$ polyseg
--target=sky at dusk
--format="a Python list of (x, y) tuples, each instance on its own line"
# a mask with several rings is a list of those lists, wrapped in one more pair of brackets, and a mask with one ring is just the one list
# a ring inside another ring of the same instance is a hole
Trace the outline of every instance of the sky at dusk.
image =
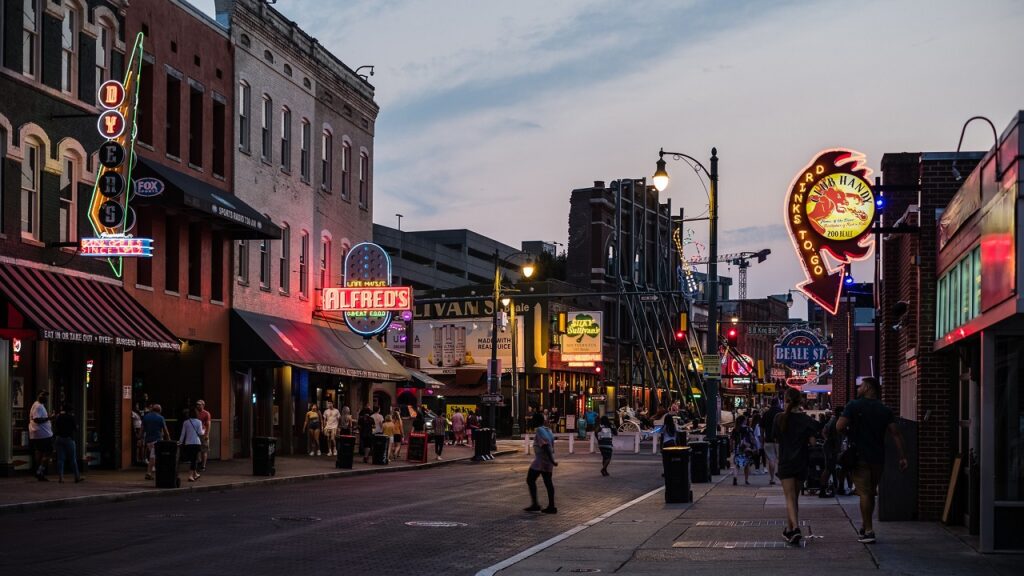
[[(374, 222), (394, 227), (401, 212), (403, 230), (467, 228), (516, 247), (524, 240), (567, 241), (570, 192), (595, 182), (652, 176), (659, 147), (706, 159), (715, 145), (720, 157), (720, 253), (771, 248), (771, 257), (749, 269), (750, 298), (786, 291), (803, 277), (783, 223), (784, 196), (794, 175), (822, 148), (847, 147), (863, 152), (876, 172), (884, 152), (955, 151), (963, 122), (973, 115), (989, 116), (1000, 133), (1024, 103), (1024, 2), (1017, 0), (886, 0), (854, 2), (541, 0), (494, 1), (414, 0), (280, 0), (274, 7), (296, 22), (352, 68), (374, 64), (373, 83), (380, 108), (374, 143)], [(702, 181), (681, 162), (669, 161), (673, 181), (663, 195), (695, 217), (708, 209)], [(994, 144), (989, 127), (977, 121), (968, 128), (963, 150), (986, 150)], [(693, 236), (706, 243), (707, 226), (694, 222)], [(855, 267), (858, 280), (870, 281), (870, 265)], [(213, 16), (213, 0), (196, 0), (192, 2)], [(719, 273), (735, 276), (737, 270), (723, 265)]]

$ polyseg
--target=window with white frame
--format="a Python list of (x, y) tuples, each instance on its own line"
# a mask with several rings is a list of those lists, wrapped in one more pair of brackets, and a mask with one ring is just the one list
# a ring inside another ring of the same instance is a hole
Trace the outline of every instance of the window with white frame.
[(242, 150), (248, 152), (250, 149), (250, 138), (251, 90), (249, 84), (244, 81), (240, 81), (239, 86), (238, 108), (239, 122), (239, 145)]
[(272, 128), (273, 100), (269, 95), (263, 94), (263, 103), (261, 117), (261, 157), (268, 162), (272, 161)]
[(260, 270), (259, 269), (260, 286), (265, 289), (269, 289), (271, 284), (271, 256), (270, 241), (266, 239), (261, 239), (259, 246)]
[(238, 243), (238, 248), (237, 252), (238, 256), (237, 275), (238, 282), (244, 284), (248, 284), (249, 278), (249, 242), (246, 240), (240, 240)]
[(77, 177), (78, 173), (77, 162), (70, 156), (65, 155), (62, 160), (63, 169), (61, 174), (60, 185), (59, 229), (58, 242), (75, 242), (77, 238)]
[(331, 245), (331, 240), (326, 237), (322, 237), (321, 256), (319, 266), (319, 288), (322, 289), (326, 287), (329, 280), (329, 268)]
[(24, 157), (22, 163), (21, 192), (21, 235), (39, 240), (39, 193), (40, 173), (42, 160), (41, 147), (35, 143), (26, 143), (24, 147)]
[(77, 83), (76, 76), (78, 60), (77, 56), (79, 15), (75, 9), (65, 5), (61, 31), (61, 90), (66, 93), (73, 93)]
[(332, 169), (332, 142), (333, 138), (331, 132), (325, 129), (322, 134), (321, 158), (322, 180), (321, 188), (326, 191), (330, 191), (332, 187), (332, 177), (331, 173)]
[(106, 20), (100, 20), (98, 34), (96, 41), (95, 76), (95, 85), (98, 89), (105, 81), (110, 79), (110, 70), (112, 46), (114, 36), (113, 29)]
[(311, 127), (309, 121), (304, 118), (301, 124), (301, 137), (300, 160), (300, 174), (302, 181), (309, 183), (310, 177), (310, 163)]
[(290, 248), (290, 228), (287, 223), (282, 225), (281, 244), (281, 249), (279, 261), (279, 289), (281, 293), (288, 294), (290, 287), (290, 272), (289, 268)]
[(369, 172), (369, 158), (367, 152), (361, 152), (360, 155), (359, 178), (359, 206), (366, 209), (368, 206), (368, 196), (369, 192), (368, 188)]
[(41, 18), (39, 0), (23, 0), (23, 4), (22, 71), (26, 76), (36, 77), (38, 65), (39, 25)]
[(303, 231), (301, 235), (299, 262), (299, 290), (302, 297), (308, 298), (309, 293), (308, 288), (309, 243), (309, 236), (308, 232)]
[(351, 153), (351, 144), (346, 141), (342, 143), (341, 172), (341, 197), (346, 200), (350, 199), (351, 177), (351, 166), (352, 162)]
[(283, 107), (281, 111), (281, 136), (280, 145), (281, 167), (286, 171), (291, 171), (291, 165), (291, 110), (287, 107)]

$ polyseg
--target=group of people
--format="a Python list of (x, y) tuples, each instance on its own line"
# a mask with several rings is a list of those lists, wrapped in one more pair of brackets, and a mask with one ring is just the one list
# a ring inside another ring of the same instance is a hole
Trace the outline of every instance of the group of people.
[[(206, 470), (210, 447), (209, 432), (213, 417), (206, 409), (205, 400), (199, 399), (182, 414), (177, 442), (181, 450), (181, 459), (188, 462), (190, 474), (188, 480), (192, 482), (197, 481)], [(137, 435), (139, 444), (145, 446), (147, 469), (145, 480), (153, 480), (156, 466), (156, 442), (172, 439), (166, 420), (162, 413), (162, 406), (158, 403), (153, 403), (146, 406), (145, 413), (140, 417)]]
[(78, 431), (78, 423), (71, 406), (66, 402), (56, 416), (51, 417), (47, 409), (50, 392), (43, 390), (37, 397), (30, 409), (28, 428), (30, 444), (35, 454), (36, 470), (34, 476), (41, 482), (49, 481), (47, 474), (49, 462), (56, 450), (56, 463), (59, 482), (63, 483), (65, 465), (70, 463), (70, 469), (74, 476), (74, 483), (85, 481), (78, 466), (77, 446), (75, 438)]

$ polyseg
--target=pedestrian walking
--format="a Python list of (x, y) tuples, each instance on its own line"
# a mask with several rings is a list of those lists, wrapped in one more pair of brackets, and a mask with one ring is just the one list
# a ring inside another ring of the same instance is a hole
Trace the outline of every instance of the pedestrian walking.
[(609, 476), (608, 467), (612, 458), (613, 448), (613, 436), (617, 435), (617, 432), (609, 420), (607, 416), (602, 416), (596, 433), (598, 444), (602, 457), (602, 463), (601, 474), (604, 476)]
[(54, 441), (51, 420), (46, 408), (49, 397), (49, 392), (45, 390), (38, 394), (37, 399), (30, 408), (28, 428), (30, 443), (35, 453), (37, 466), (35, 477), (40, 481), (48, 481), (46, 474), (48, 465), (53, 453)]
[(466, 422), (464, 416), (459, 408), (455, 408), (454, 412), (451, 419), (451, 426), (454, 437), (455, 445), (465, 445), (465, 430)]
[[(842, 490), (842, 481), (837, 471), (839, 449), (841, 445), (841, 437), (836, 428), (837, 422), (845, 406), (839, 405), (824, 426), (822, 432), (824, 440), (823, 449), (825, 464), (822, 471), (820, 482), (819, 497), (826, 498), (834, 496)], [(833, 483), (833, 488), (830, 492), (828, 488), (830, 478)]]
[(347, 406), (342, 408), (339, 424), (339, 431), (340, 435), (344, 435), (351, 436), (353, 432), (353, 418), (351, 413), (351, 409)]
[(433, 432), (434, 436), (436, 460), (441, 460), (445, 441), (448, 424), (446, 417), (441, 412), (435, 415), (433, 422)]
[(392, 419), (395, 430), (393, 435), (394, 449), (394, 458), (399, 459), (405, 435), (404, 429), (405, 425), (400, 410), (396, 408), (392, 412)]
[(212, 415), (206, 409), (206, 402), (201, 399), (196, 402), (197, 416), (202, 423), (203, 427), (203, 434), (200, 439), (201, 443), (199, 458), (199, 471), (205, 472), (210, 449), (210, 437), (209, 435), (212, 422)]
[(307, 435), (307, 444), (309, 448), (309, 456), (317, 456), (321, 455), (320, 447), (321, 415), (316, 404), (311, 402), (309, 403), (303, 426), (303, 430)]
[(333, 456), (337, 454), (337, 437), (342, 413), (335, 408), (332, 401), (326, 401), (327, 409), (323, 412), (324, 426), (324, 433), (328, 451), (328, 455)]
[(749, 485), (750, 467), (753, 461), (757, 443), (752, 430), (747, 424), (747, 416), (740, 416), (737, 420), (730, 439), (733, 447), (733, 486), (738, 485), (738, 477), (740, 469), (743, 470), (745, 485)]
[(674, 403), (670, 408), (664, 418), (661, 431), (662, 447), (663, 448), (676, 446), (678, 441), (678, 422), (676, 418), (678, 411), (678, 404)]
[(384, 418), (378, 405), (374, 405), (371, 415), (373, 422), (373, 434), (383, 434), (383, 426)]
[(80, 474), (75, 436), (79, 429), (70, 404), (65, 403), (61, 412), (53, 422), (56, 450), (58, 479), (60, 483), (64, 482), (64, 466), (69, 461), (75, 484), (81, 482), (85, 479)]
[(156, 451), (155, 446), (158, 441), (165, 440), (169, 440), (171, 437), (166, 425), (166, 421), (162, 415), (162, 408), (160, 404), (155, 403), (150, 406), (150, 410), (143, 416), (143, 432), (147, 450), (147, 472), (145, 476), (145, 480), (153, 480), (156, 461)]
[(357, 423), (359, 432), (360, 452), (362, 454), (364, 463), (368, 463), (370, 454), (372, 450), (372, 439), (374, 428), (374, 421), (372, 417), (369, 408), (365, 407), (359, 412)]
[[(558, 465), (554, 457), (554, 435), (546, 425), (545, 418), (542, 413), (535, 413), (530, 422), (535, 429), (533, 446), (535, 457), (529, 468), (527, 476), (527, 483), (531, 499), (531, 505), (523, 509), (528, 512), (534, 512), (538, 511), (549, 514), (557, 513), (554, 496), (553, 473), (553, 468)], [(538, 477), (542, 478), (547, 492), (548, 504), (546, 508), (541, 509), (538, 499), (536, 482)]]
[(818, 425), (815, 420), (802, 411), (803, 394), (795, 388), (787, 388), (785, 395), (785, 410), (775, 417), (773, 428), (779, 448), (779, 467), (778, 474), (783, 488), (787, 510), (787, 528), (783, 532), (783, 536), (791, 545), (798, 545), (802, 537), (799, 521), (799, 497), (801, 486), (807, 476), (809, 464), (809, 447), (818, 431)]
[(905, 471), (908, 465), (904, 450), (902, 434), (896, 424), (893, 412), (880, 401), (881, 387), (877, 379), (869, 377), (863, 379), (857, 391), (858, 397), (846, 405), (836, 424), (837, 433), (846, 433), (854, 452), (849, 459), (856, 462), (852, 472), (855, 488), (860, 500), (862, 524), (857, 540), (862, 543), (874, 543), (876, 539), (872, 518), (874, 512), (877, 487), (881, 479), (884, 461), (884, 444), (886, 432), (892, 437), (898, 452), (898, 465), (901, 472)]
[(762, 421), (764, 429), (764, 436), (765, 440), (764, 447), (765, 458), (769, 476), (769, 485), (775, 485), (776, 470), (778, 459), (778, 444), (775, 439), (774, 428), (775, 419), (782, 411), (779, 399), (777, 397), (773, 399), (769, 408), (765, 413)]
[(145, 443), (142, 430), (142, 407), (140, 403), (136, 403), (131, 413), (133, 435), (133, 439), (135, 443), (135, 449), (133, 455), (133, 463), (144, 463), (146, 459), (145, 448)]
[(751, 418), (750, 427), (752, 431), (755, 442), (754, 454), (753, 457), (754, 473), (758, 475), (762, 474), (762, 459), (764, 439), (761, 421), (762, 417), (760, 411), (755, 410)]
[(468, 411), (466, 428), (467, 427), (468, 438), (470, 446), (473, 447), (475, 440), (475, 436), (474, 432), (481, 427), (479, 417), (475, 411)]
[(202, 446), (202, 437), (204, 433), (203, 425), (199, 415), (199, 410), (197, 406), (190, 409), (188, 419), (183, 422), (181, 432), (178, 443), (182, 450), (182, 458), (190, 463), (190, 472), (189, 481), (194, 482), (199, 479), (201, 475), (199, 468), (200, 454)]
[(388, 414), (385, 418), (383, 428), (383, 432), (389, 439), (390, 446), (388, 452), (390, 456), (389, 460), (397, 460), (402, 441), (401, 428), (400, 423), (396, 423), (394, 414)]

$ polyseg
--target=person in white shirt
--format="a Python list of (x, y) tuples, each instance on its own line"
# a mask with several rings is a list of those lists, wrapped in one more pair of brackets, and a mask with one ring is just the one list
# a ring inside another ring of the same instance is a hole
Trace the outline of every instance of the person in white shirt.
[(372, 411), (371, 417), (374, 423), (373, 434), (379, 434), (383, 433), (383, 425), (384, 419), (380, 412), (379, 406), (374, 406)]
[(49, 397), (49, 392), (45, 390), (40, 392), (35, 403), (31, 406), (30, 411), (28, 428), (30, 443), (35, 453), (36, 461), (38, 465), (35, 476), (40, 481), (49, 481), (45, 474), (54, 449), (54, 440), (51, 422), (45, 405)]
[(340, 411), (336, 409), (331, 401), (326, 401), (327, 409), (323, 412), (324, 426), (324, 431), (327, 442), (327, 447), (330, 455), (337, 455), (336, 444), (336, 439), (338, 432), (341, 415)]
[(183, 452), (183, 458), (190, 462), (190, 473), (189, 481), (195, 481), (200, 478), (199, 465), (199, 455), (202, 445), (202, 438), (205, 432), (202, 422), (199, 417), (197, 408), (194, 407), (189, 409), (189, 418), (182, 423), (181, 432), (179, 440), (179, 444), (182, 448)]

